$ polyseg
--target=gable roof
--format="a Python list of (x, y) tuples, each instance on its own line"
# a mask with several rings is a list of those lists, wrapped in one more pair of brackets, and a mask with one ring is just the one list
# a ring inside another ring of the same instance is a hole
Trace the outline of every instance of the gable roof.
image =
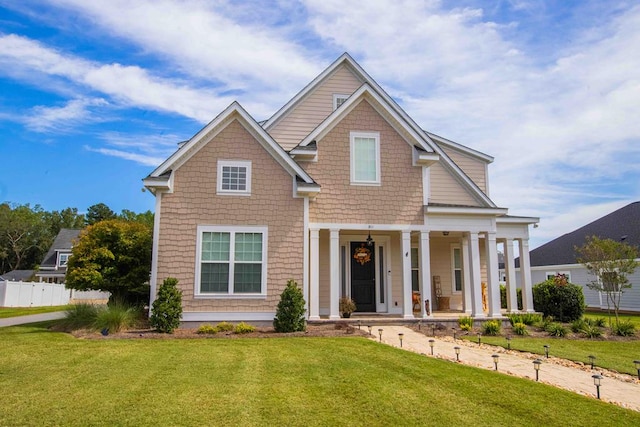
[(72, 229), (63, 228), (59, 232), (44, 258), (40, 266), (42, 268), (52, 268), (56, 266), (57, 262), (57, 252), (70, 252), (73, 246), (74, 239), (77, 239), (82, 230), (78, 229)]
[(196, 153), (213, 137), (227, 126), (232, 120), (238, 120), (245, 128), (261, 145), (292, 177), (297, 178), (304, 184), (318, 186), (315, 182), (286, 152), (246, 111), (238, 102), (236, 100), (191, 138), (180, 146), (175, 152), (143, 180), (145, 186), (155, 187), (159, 184), (170, 180), (172, 171), (177, 169)]
[(34, 270), (13, 270), (0, 275), (0, 281), (25, 281), (31, 278), (34, 274)]
[(617, 241), (623, 241), (633, 246), (640, 247), (640, 202), (634, 202), (586, 225), (551, 241), (531, 251), (530, 256), (531, 266), (559, 265), (576, 264), (575, 247), (585, 244), (586, 237), (594, 235), (602, 239), (611, 239)]
[[(337, 109), (324, 120), (311, 134), (318, 133), (318, 127), (323, 129), (336, 121), (333, 120), (341, 114), (339, 110), (346, 109), (358, 100), (365, 93), (377, 98), (380, 104), (387, 113), (398, 116), (398, 122), (403, 122), (404, 128), (411, 129), (413, 133), (422, 135), (417, 140), (423, 141), (416, 146), (428, 152), (436, 153), (440, 158), (441, 165), (452, 174), (457, 181), (469, 190), (470, 194), (482, 205), (493, 208), (497, 207), (489, 197), (445, 152), (421, 127), (416, 124), (413, 120), (392, 97), (383, 90), (380, 86), (349, 54), (345, 52), (310, 83), (288, 102), (269, 119), (264, 123), (264, 127), (267, 131), (274, 126), (299, 103), (314, 91), (322, 82), (328, 78), (342, 65), (348, 66), (358, 78), (363, 81), (363, 85), (353, 94)], [(315, 138), (307, 136), (298, 147), (311, 143)], [(478, 152), (468, 151), (477, 158)], [(458, 148), (463, 146), (456, 144)]]

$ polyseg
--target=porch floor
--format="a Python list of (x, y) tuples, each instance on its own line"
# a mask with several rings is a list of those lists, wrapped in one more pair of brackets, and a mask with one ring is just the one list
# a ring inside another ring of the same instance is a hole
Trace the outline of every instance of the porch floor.
[[(402, 314), (372, 313), (352, 313), (350, 318), (330, 319), (326, 316), (321, 316), (320, 320), (309, 320), (307, 324), (327, 324), (344, 323), (354, 325), (378, 325), (382, 324), (391, 325), (401, 325), (420, 324), (424, 325), (439, 324), (451, 327), (458, 325), (458, 321), (460, 317), (469, 315), (461, 311), (437, 311), (432, 313), (432, 316), (427, 318), (421, 318), (419, 312), (414, 312), (414, 319), (405, 319)], [(477, 322), (495, 319), (500, 319), (503, 323), (508, 320), (504, 310), (501, 317), (497, 318), (485, 316), (472, 318)]]

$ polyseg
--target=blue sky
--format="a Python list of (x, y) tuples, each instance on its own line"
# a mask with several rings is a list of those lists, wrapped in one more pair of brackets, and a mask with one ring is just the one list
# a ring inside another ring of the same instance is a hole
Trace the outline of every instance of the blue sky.
[(573, 1), (555, 0), (365, 1), (309, 0), (305, 1), (83, 0), (0, 0), (0, 201), (39, 204), (48, 210), (76, 207), (81, 211), (101, 201), (117, 211), (154, 209), (153, 196), (142, 192), (141, 179), (231, 102), (237, 100), (258, 120), (266, 119), (342, 53), (347, 51), (427, 130), (496, 157), (490, 169), (490, 197), (513, 215), (540, 216), (540, 227), (532, 230), (532, 248), (640, 198), (640, 5), (635, 1)]

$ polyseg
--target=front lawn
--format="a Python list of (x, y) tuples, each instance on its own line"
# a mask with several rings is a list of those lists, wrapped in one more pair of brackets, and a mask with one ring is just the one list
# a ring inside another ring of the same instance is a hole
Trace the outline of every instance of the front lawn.
[[(606, 319), (607, 325), (609, 324), (609, 314), (605, 311), (586, 311), (583, 317), (586, 318), (594, 319), (598, 318), (602, 318)], [(635, 325), (637, 329), (640, 329), (640, 314), (620, 314), (619, 317), (620, 321), (626, 320), (630, 321)], [(612, 309), (610, 318), (612, 322), (615, 322), (615, 317)]]
[(495, 425), (526, 426), (539, 424), (565, 426), (640, 425), (639, 413), (532, 381), (418, 355), (360, 338), (142, 339), (76, 339), (67, 334), (50, 332), (38, 324), (0, 329), (0, 388), (3, 392), (0, 419), (1, 425), (301, 425)]
[(67, 305), (61, 306), (54, 306), (32, 307), (0, 307), (0, 318), (5, 318), (22, 316), (45, 313), (63, 311), (67, 310), (71, 306)]

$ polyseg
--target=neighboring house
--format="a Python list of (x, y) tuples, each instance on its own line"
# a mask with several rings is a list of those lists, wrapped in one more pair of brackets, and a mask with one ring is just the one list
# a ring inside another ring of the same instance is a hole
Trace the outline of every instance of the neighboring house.
[(71, 255), (73, 244), (80, 234), (81, 230), (75, 229), (65, 229), (60, 230), (53, 243), (44, 258), (36, 275), (40, 282), (57, 283), (64, 283), (68, 260)]
[[(526, 267), (519, 273), (524, 284), (525, 310), (533, 312), (528, 247), (528, 227), (539, 218), (507, 216), (507, 208), (497, 207), (488, 196), (488, 166), (494, 158), (421, 129), (393, 99), (347, 54), (342, 55), (269, 119), (259, 123), (235, 101), (144, 179), (144, 184), (156, 197), (151, 289), (152, 302), (163, 279), (176, 276), (183, 294), (183, 321), (271, 321), (288, 278), (296, 280), (303, 291), (309, 320), (339, 319), (338, 301), (343, 294), (355, 299), (358, 312), (387, 314), (407, 319), (433, 317), (435, 310), (454, 310), (477, 317), (501, 317), (500, 306), (497, 243), (504, 245), (508, 285), (515, 285), (514, 240)], [(510, 301), (515, 301), (515, 286), (509, 286)], [(486, 291), (487, 312), (483, 310), (483, 287)]]
[[(575, 248), (584, 245), (588, 236), (596, 236), (602, 239), (611, 239), (617, 241), (621, 241), (640, 248), (640, 202), (634, 202), (578, 229), (555, 239), (535, 249), (530, 252), (531, 272), (533, 284), (541, 283), (549, 277), (560, 273), (567, 275), (570, 282), (583, 286), (586, 304), (590, 307), (607, 309), (607, 295), (591, 289), (585, 285), (597, 279), (594, 275), (589, 275), (585, 267), (577, 262)], [(640, 311), (640, 268), (628, 278), (633, 286), (625, 291), (620, 304), (620, 310)]]
[(13, 270), (0, 275), (0, 281), (14, 281), (18, 282), (22, 281), (23, 282), (30, 281), (34, 274), (34, 270)]

